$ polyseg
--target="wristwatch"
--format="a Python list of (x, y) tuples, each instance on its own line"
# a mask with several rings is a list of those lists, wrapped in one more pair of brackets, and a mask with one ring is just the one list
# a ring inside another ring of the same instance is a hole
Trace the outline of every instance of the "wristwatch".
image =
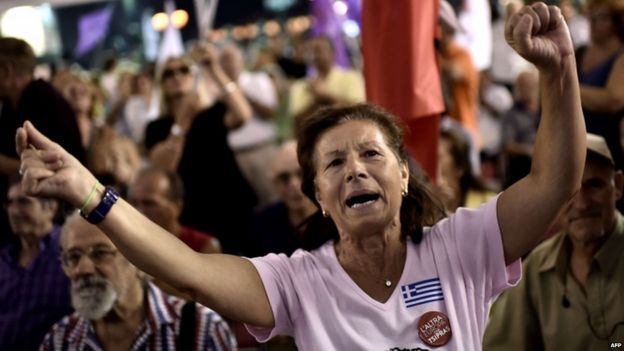
[(92, 210), (88, 215), (81, 211), (80, 210), (80, 215), (90, 223), (93, 224), (98, 224), (103, 220), (110, 210), (120, 197), (116, 190), (112, 187), (108, 186), (105, 189), (100, 202), (95, 209)]

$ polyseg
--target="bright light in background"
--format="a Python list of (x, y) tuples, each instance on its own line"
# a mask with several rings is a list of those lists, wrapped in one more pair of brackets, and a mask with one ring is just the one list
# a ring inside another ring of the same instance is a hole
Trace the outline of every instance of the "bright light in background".
[(0, 26), (3, 36), (8, 37), (15, 37), (25, 40), (33, 48), (34, 52), (37, 56), (43, 55), (46, 50), (45, 32), (42, 18), (40, 13), (37, 8), (29, 6), (13, 7), (6, 11), (0, 21)]
[(347, 14), (348, 8), (348, 6), (344, 1), (338, 0), (333, 3), (333, 7), (334, 11), (337, 15), (343, 16)]
[(353, 20), (349, 19), (343, 22), (342, 26), (344, 33), (348, 36), (352, 38), (359, 36), (360, 32), (360, 28), (357, 22)]
[(163, 12), (159, 12), (159, 13), (154, 14), (151, 19), (151, 23), (154, 30), (159, 31), (164, 31), (167, 27), (169, 23), (169, 19), (167, 15)]
[(188, 22), (189, 18), (189, 17), (188, 13), (184, 10), (175, 10), (171, 15), (171, 22), (174, 27), (178, 29), (180, 29), (186, 26)]

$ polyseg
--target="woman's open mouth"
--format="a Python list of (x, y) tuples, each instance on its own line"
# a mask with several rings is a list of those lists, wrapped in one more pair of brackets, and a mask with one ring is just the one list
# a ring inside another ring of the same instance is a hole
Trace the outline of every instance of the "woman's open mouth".
[(346, 203), (347, 207), (352, 208), (358, 208), (372, 204), (380, 198), (380, 194), (371, 193), (369, 194), (364, 194), (354, 195), (347, 198)]

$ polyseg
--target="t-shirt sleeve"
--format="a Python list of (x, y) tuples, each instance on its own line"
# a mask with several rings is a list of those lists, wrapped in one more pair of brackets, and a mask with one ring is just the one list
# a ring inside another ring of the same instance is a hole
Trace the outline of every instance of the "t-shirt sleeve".
[(461, 273), (468, 286), (472, 288), (488, 302), (505, 289), (514, 285), (519, 281), (521, 274), (521, 263), (519, 259), (507, 266), (505, 262), (501, 233), (497, 217), (497, 202), (500, 196), (496, 196), (475, 210), (463, 208), (458, 209), (456, 213), (432, 228), (432, 234), (440, 236), (445, 243), (445, 247), (449, 256), (456, 256), (459, 262)]
[(293, 269), (289, 258), (283, 254), (270, 254), (266, 256), (249, 259), (257, 270), (260, 276), (270, 303), (274, 318), (275, 326), (271, 329), (258, 327), (246, 324), (246, 327), (250, 334), (254, 336), (258, 342), (264, 342), (272, 338), (277, 335), (293, 335), (293, 321), (296, 317), (298, 307), (296, 291), (292, 277)]

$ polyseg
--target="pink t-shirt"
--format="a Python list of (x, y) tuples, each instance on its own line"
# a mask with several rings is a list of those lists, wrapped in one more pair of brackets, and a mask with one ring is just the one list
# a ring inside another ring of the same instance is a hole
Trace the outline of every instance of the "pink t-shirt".
[(332, 241), (311, 252), (298, 250), (290, 258), (282, 254), (251, 259), (260, 275), (268, 296), (275, 319), (275, 328), (269, 329), (246, 326), (259, 342), (265, 341), (276, 335), (293, 335), (300, 350), (393, 350), (434, 349), (419, 339), (418, 324), (421, 315), (431, 311), (443, 312), (449, 318), (452, 336), (447, 344), (434, 350), (480, 350), (491, 299), (504, 289), (518, 282), (521, 274), (520, 259), (505, 268), (501, 237), (497, 219), (495, 197), (476, 210), (460, 209), (450, 217), (425, 230), (422, 242), (417, 245), (408, 240), (405, 267), (400, 279), (388, 301), (381, 303), (371, 298), (354, 283), (340, 265), (336, 256)]

